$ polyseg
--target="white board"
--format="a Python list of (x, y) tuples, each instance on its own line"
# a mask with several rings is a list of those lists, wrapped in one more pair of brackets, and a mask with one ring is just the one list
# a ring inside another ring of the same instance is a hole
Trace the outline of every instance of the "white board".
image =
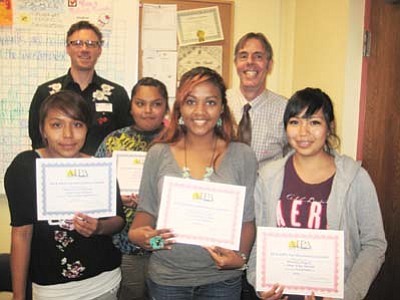
[(40, 84), (65, 74), (70, 66), (70, 61), (65, 49), (66, 33), (70, 25), (80, 20), (87, 20), (98, 26), (102, 32), (105, 40), (102, 53), (96, 66), (96, 72), (102, 77), (120, 84), (125, 87), (129, 95), (133, 86), (137, 81), (139, 0), (79, 0), (75, 1), (59, 0), (13, 0), (11, 9), (13, 17), (12, 26), (0, 26), (0, 185), (0, 194), (4, 192), (4, 173), (14, 157), (20, 152), (31, 148), (31, 142), (28, 135), (28, 122), (29, 106), (36, 88)]

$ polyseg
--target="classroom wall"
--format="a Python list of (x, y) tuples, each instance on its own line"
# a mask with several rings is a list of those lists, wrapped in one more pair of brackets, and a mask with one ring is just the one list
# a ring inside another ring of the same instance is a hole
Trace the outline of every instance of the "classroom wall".
[[(281, 2), (285, 2), (287, 0), (235, 0), (234, 34), (234, 44), (232, 48), (232, 54), (234, 51), (234, 46), (239, 39), (246, 33), (251, 31), (264, 33), (269, 40), (273, 48), (274, 52), (275, 61), (279, 63), (281, 56), (280, 46), (281, 40), (281, 23), (282, 19), (281, 12)], [(274, 68), (273, 73), (267, 78), (267, 86), (273, 90), (279, 92), (279, 78), (280, 68)], [(239, 85), (239, 80), (234, 67), (232, 69), (233, 77), (231, 81), (233, 86), (236, 87)]]
[(0, 253), (9, 253), (10, 251), (10, 244), (11, 236), (10, 238), (11, 227), (9, 226), (10, 222), (10, 218), (9, 214), (8, 205), (4, 195), (0, 195)]
[[(234, 42), (236, 42), (242, 35), (249, 31), (262, 32), (269, 38), (274, 50), (274, 69), (267, 83), (268, 88), (288, 97), (292, 95), (294, 91), (308, 86), (319, 87), (328, 93), (334, 102), (337, 121), (337, 131), (341, 139), (341, 152), (355, 158), (357, 149), (357, 143), (361, 70), (362, 39), (364, 6), (364, 0), (338, 0), (334, 1), (324, 0), (235, 0)], [(232, 86), (239, 86), (239, 81), (237, 75), (233, 71)]]
[(351, 0), (349, 3), (347, 49), (345, 68), (345, 75), (344, 92), (341, 116), (342, 124), (341, 139), (342, 137), (342, 152), (350, 155), (356, 159), (358, 138), (357, 140), (359, 125), (359, 111), (361, 87), (361, 80), (363, 43), (364, 23), (365, 0)]
[[(11, 241), (10, 232), (11, 230), (9, 225), (10, 221), (9, 213), (8, 208), (7, 201), (5, 200), (5, 196), (0, 194), (0, 253), (9, 253), (10, 251), (10, 239)], [(12, 294), (7, 292), (0, 292), (0, 300), (8, 300), (12, 299)]]
[(342, 134), (342, 118), (345, 70), (348, 28), (348, 1), (344, 0), (329, 1), (302, 0), (297, 2), (295, 21), (295, 34), (293, 68), (293, 91), (301, 89), (307, 86), (318, 87), (325, 91), (331, 98), (334, 102), (337, 121), (337, 129), (340, 137)]

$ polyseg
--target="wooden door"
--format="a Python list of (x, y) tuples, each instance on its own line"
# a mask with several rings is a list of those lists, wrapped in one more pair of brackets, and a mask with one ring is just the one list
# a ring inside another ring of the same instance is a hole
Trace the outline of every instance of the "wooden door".
[(361, 98), (360, 112), (366, 115), (360, 115), (361, 141), (357, 158), (362, 158), (363, 165), (368, 171), (376, 185), (383, 217), (388, 247), (385, 263), (369, 292), (367, 299), (372, 300), (383, 299), (381, 300), (399, 299), (397, 291), (400, 284), (400, 5), (391, 4), (384, 0), (366, 0), (366, 28), (371, 32), (371, 47), (370, 56), (364, 59), (365, 63), (363, 67), (364, 77), (362, 89), (365, 99)]

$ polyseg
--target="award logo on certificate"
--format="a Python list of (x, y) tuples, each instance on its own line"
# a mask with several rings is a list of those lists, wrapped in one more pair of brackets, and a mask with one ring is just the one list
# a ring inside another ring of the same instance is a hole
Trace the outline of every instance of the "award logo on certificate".
[(36, 159), (36, 166), (37, 196), (37, 210), (38, 220), (53, 220), (72, 219), (76, 212), (81, 212), (96, 218), (114, 216), (116, 215), (116, 176), (115, 159), (111, 158), (87, 158), (71, 159)]
[(282, 284), (285, 288), (285, 294), (311, 295), (312, 290), (317, 296), (337, 298), (343, 298), (344, 284), (344, 244), (343, 231), (302, 229), (284, 228), (257, 227), (257, 249), (256, 286), (258, 291), (263, 291), (268, 290), (276, 283)]
[(240, 186), (187, 179), (166, 176), (164, 180), (160, 207), (158, 217), (157, 228), (171, 228), (176, 235), (175, 242), (197, 245), (213, 245), (235, 250), (239, 250), (245, 194), (245, 186)]
[(138, 193), (143, 170), (144, 161), (147, 153), (140, 151), (113, 151), (113, 157), (116, 157), (117, 177), (121, 195), (129, 195)]

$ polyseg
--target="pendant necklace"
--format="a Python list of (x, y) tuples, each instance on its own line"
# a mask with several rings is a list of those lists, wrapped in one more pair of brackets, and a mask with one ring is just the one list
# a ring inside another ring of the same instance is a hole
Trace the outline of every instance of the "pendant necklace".
[[(203, 180), (206, 181), (210, 181), (209, 177), (214, 173), (213, 162), (216, 150), (216, 148), (218, 137), (215, 137), (213, 148), (213, 151), (209, 165), (205, 169), (205, 173), (203, 176)], [(183, 168), (182, 169), (182, 177), (185, 178), (190, 178), (190, 170), (187, 166), (187, 158), (186, 143), (186, 139), (185, 137), (184, 144), (184, 156), (185, 164)]]

